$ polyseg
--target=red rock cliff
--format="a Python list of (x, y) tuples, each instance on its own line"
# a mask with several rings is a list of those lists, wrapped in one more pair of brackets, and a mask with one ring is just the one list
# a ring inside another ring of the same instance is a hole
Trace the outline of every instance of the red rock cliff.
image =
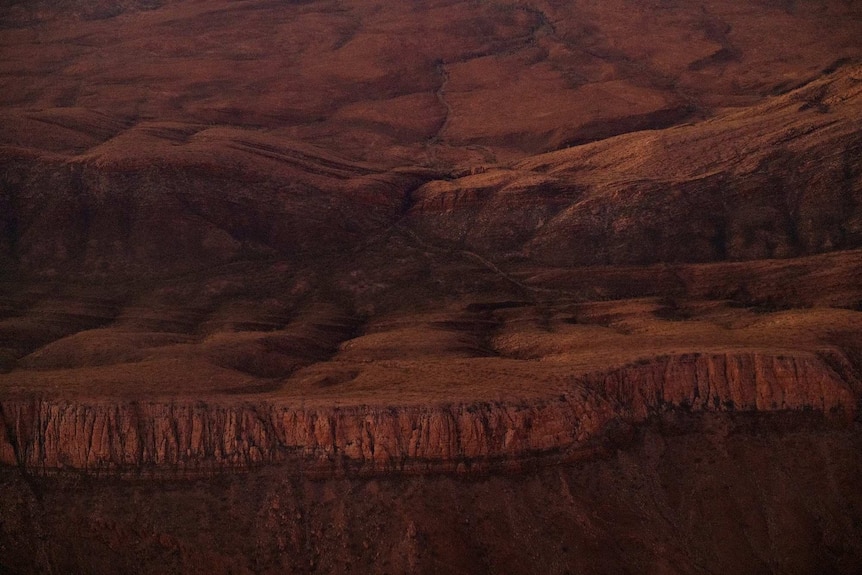
[(339, 470), (344, 464), (367, 471), (454, 469), (459, 465), (492, 460), (517, 461), (525, 457), (571, 452), (597, 436), (613, 420), (635, 423), (662, 409), (674, 408), (760, 411), (807, 409), (855, 414), (856, 399), (849, 383), (818, 357), (809, 354), (773, 355), (746, 353), (676, 355), (574, 379), (568, 392), (554, 397), (508, 402), (457, 403), (429, 406), (357, 406), (318, 408), (251, 402), (224, 405), (182, 400), (114, 403), (14, 399), (0, 402), (0, 463), (46, 472), (66, 468), (86, 470), (199, 472), (289, 460), (319, 470)]

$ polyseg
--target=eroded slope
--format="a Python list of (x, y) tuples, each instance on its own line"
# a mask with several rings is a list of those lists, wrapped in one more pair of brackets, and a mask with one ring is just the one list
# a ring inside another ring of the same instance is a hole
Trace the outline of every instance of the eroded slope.
[[(862, 386), (862, 16), (855, 2), (675, 1), (379, 2), (367, 1), (114, 2), (43, 0), (0, 7), (0, 499), (0, 571), (176, 572), (599, 572), (651, 570), (662, 573), (859, 571), (859, 411)], [(73, 520), (58, 522), (52, 513), (61, 506)]]

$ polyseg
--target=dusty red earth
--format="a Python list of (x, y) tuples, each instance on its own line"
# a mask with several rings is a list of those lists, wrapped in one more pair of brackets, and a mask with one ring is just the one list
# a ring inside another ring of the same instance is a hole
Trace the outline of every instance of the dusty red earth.
[(862, 571), (862, 426), (862, 8), (854, 2), (745, 0), (434, 2), (200, 0), (115, 2), (44, 0), (2, 3), (0, 15), (0, 573), (363, 573), (856, 573)]

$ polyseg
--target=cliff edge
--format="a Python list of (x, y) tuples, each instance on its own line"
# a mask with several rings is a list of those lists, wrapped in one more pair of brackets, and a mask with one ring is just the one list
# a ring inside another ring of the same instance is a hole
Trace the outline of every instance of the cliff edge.
[(61, 470), (186, 473), (226, 470), (286, 461), (314, 473), (417, 471), (485, 469), (504, 460), (510, 467), (535, 456), (567, 457), (591, 446), (612, 423), (634, 424), (670, 408), (698, 411), (767, 411), (812, 410), (853, 419), (858, 401), (849, 383), (820, 358), (805, 353), (787, 356), (753, 353), (675, 355), (574, 379), (565, 393), (513, 402), (484, 402), (429, 405), (357, 405), (310, 407), (251, 401), (212, 405), (201, 401), (89, 402), (34, 400), (3, 400), (0, 415), (0, 463), (23, 466), (29, 471), (48, 473)]

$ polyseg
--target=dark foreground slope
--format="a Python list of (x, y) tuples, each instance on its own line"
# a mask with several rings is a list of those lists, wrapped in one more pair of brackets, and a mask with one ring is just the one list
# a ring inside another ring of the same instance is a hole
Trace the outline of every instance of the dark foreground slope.
[(818, 414), (730, 415), (699, 417), (670, 414), (636, 430), (622, 428), (591, 457), (578, 462), (533, 468), (516, 473), (471, 475), (429, 474), (367, 477), (309, 478), (295, 468), (274, 467), (198, 480), (150, 480), (68, 475), (50, 479), (24, 476), (10, 470), (2, 471), (3, 563), (8, 572), (167, 573), (586, 573), (857, 573), (862, 567), (862, 496), (858, 484), (862, 438), (858, 423), (848, 426), (825, 422)]
[(862, 571), (862, 435), (862, 14), (857, 3), (836, 1), (549, 2), (193, 1), (109, 3), (41, 0), (0, 6), (0, 572), (23, 573), (460, 573), (857, 573)]

